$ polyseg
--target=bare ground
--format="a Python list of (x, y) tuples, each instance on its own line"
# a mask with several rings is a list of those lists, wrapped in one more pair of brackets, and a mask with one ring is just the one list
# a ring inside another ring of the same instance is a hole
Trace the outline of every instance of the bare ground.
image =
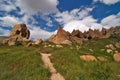
[(52, 61), (51, 63), (49, 56), (50, 58), (51, 54), (41, 53), (40, 53), (42, 57), (41, 57), (44, 64), (46, 68), (48, 68), (51, 74), (50, 80), (65, 80), (63, 76), (59, 73), (58, 73), (54, 67)]

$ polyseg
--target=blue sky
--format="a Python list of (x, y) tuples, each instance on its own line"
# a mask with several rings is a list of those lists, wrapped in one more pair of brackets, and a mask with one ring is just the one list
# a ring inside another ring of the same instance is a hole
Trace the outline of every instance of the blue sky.
[(45, 39), (49, 38), (52, 34), (56, 33), (57, 27), (58, 23), (59, 24), (67, 31), (72, 32), (73, 29), (78, 29), (83, 32), (88, 30), (89, 29), (97, 29), (101, 30), (104, 26), (104, 28), (108, 28), (116, 26), (120, 26), (120, 0), (0, 0), (0, 35), (3, 36), (8, 36), (11, 30), (15, 24), (21, 23), (25, 23), (30, 30), (31, 34), (30, 39), (36, 39), (40, 38)]

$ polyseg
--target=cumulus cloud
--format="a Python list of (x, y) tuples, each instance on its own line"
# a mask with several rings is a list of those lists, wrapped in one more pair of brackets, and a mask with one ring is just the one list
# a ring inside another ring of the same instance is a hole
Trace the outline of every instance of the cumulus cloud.
[(5, 27), (13, 27), (15, 23), (16, 24), (20, 22), (18, 18), (11, 16), (7, 15), (9, 16), (1, 17), (0, 18), (0, 25), (1, 25)]
[(21, 9), (23, 13), (32, 14), (41, 13), (48, 14), (53, 13), (57, 11), (58, 11), (56, 5), (57, 7), (58, 1), (56, 0), (17, 0), (16, 3)]
[(63, 24), (64, 24), (73, 20), (79, 20), (84, 18), (88, 16), (90, 11), (94, 10), (92, 9), (94, 8), (87, 8), (83, 9), (74, 9), (71, 11), (70, 12), (66, 11), (62, 12), (63, 13), (58, 12), (55, 16), (55, 20)]
[(89, 30), (89, 28), (84, 24), (80, 21), (79, 20), (75, 20), (73, 21), (72, 21), (66, 24), (65, 25), (63, 29), (71, 33), (74, 29), (76, 30), (80, 30), (82, 32)]
[(61, 13), (57, 13), (55, 16), (56, 21), (57, 21), (64, 25), (64, 29), (67, 31), (71, 32), (75, 29), (76, 31), (77, 29), (81, 31), (82, 32), (89, 30), (89, 28), (94, 29), (92, 30), (97, 29), (101, 30), (102, 29), (102, 25), (98, 24), (96, 19), (94, 19), (91, 15), (90, 17), (89, 12), (90, 12), (94, 9), (92, 8), (86, 8), (84, 9), (74, 9), (71, 11), (70, 12), (66, 11)]
[(100, 23), (99, 25), (96, 21), (98, 20), (96, 20), (90, 16), (86, 17), (85, 19), (81, 20), (74, 20), (69, 22), (64, 25), (64, 30), (65, 30), (71, 33), (74, 29), (76, 30), (80, 30), (81, 32), (88, 31), (90, 29), (96, 30), (94, 29), (96, 29), (101, 31), (103, 27)]
[(8, 36), (10, 32), (10, 30), (7, 30), (0, 27), (0, 36)]
[(101, 22), (102, 25), (105, 26), (109, 27), (120, 26), (120, 11), (119, 13), (115, 15), (111, 15), (102, 19)]
[[(16, 5), (12, 2), (9, 0), (2, 0), (4, 1), (0, 1), (0, 11), (5, 11), (10, 12), (8, 11), (16, 10)], [(6, 4), (5, 5), (5, 3), (6, 3)]]
[(37, 39), (41, 39), (42, 38), (44, 40), (48, 39), (54, 32), (50, 32), (43, 30), (38, 27), (31, 27), (30, 30), (31, 36), (30, 34), (30, 39), (34, 39), (32, 40)]
[(95, 2), (99, 1), (105, 4), (110, 5), (114, 4), (118, 2), (120, 2), (120, 0), (92, 0)]

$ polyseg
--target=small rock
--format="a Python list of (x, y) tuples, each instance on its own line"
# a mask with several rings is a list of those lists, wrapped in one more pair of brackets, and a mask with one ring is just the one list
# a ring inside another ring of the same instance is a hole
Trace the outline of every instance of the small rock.
[(105, 51), (105, 49), (101, 49), (101, 51)]
[(62, 48), (64, 46), (60, 45), (56, 45), (57, 48)]
[(95, 52), (91, 49), (89, 49), (90, 52)]
[(116, 48), (120, 48), (120, 43), (116, 43), (115, 46)]
[(118, 53), (118, 51), (115, 51), (115, 53)]
[(114, 52), (110, 49), (105, 50), (108, 52), (106, 53), (112, 53)]
[(106, 48), (111, 48), (109, 49), (115, 50), (116, 48), (111, 44), (107, 45), (106, 44)]
[(102, 61), (106, 61), (108, 60), (104, 57), (97, 57), (98, 60)]

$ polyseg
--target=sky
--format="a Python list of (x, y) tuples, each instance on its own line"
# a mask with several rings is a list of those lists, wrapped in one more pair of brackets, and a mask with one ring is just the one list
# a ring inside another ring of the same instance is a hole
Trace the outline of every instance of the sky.
[(101, 30), (104, 26), (104, 28), (108, 28), (118, 26), (120, 26), (120, 0), (0, 0), (0, 36), (9, 36), (10, 32), (15, 24), (19, 24), (22, 23), (26, 24), (31, 34), (30, 39), (40, 39), (40, 38), (44, 40), (49, 38), (51, 35), (56, 33), (57, 29), (57, 25), (60, 24), (64, 30), (71, 32), (74, 30), (72, 29), (78, 29), (82, 32), (86, 31), (90, 29), (97, 29)]

